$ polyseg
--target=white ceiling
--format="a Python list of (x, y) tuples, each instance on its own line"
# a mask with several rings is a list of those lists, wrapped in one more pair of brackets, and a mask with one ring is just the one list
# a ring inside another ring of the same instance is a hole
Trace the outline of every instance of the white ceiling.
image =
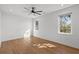
[(64, 5), (58, 4), (0, 4), (0, 9), (6, 12), (11, 13), (17, 15), (26, 17), (31, 15), (28, 15), (29, 11), (27, 11), (23, 8), (25, 7), (29, 8), (33, 6), (36, 6), (37, 9), (40, 10), (44, 11), (45, 14), (56, 11), (57, 10), (58, 10), (68, 7), (72, 6), (72, 4), (62, 4)]

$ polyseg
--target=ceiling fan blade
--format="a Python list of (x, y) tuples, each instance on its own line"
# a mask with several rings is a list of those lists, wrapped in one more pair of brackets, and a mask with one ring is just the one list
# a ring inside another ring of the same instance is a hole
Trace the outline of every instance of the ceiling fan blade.
[(35, 14), (42, 15), (39, 13), (35, 12)]
[(29, 10), (31, 10), (25, 7), (24, 8), (24, 9)]
[(42, 11), (35, 11), (38, 12), (44, 12)]

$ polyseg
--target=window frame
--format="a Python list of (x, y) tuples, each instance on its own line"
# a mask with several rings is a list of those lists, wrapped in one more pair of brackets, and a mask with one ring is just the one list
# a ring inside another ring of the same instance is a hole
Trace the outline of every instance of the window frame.
[[(72, 33), (72, 12), (68, 13), (62, 14), (58, 16), (58, 34), (64, 34), (71, 35)], [(69, 33), (60, 32), (60, 20), (61, 18), (59, 17), (64, 16), (68, 16), (66, 15), (71, 15), (71, 32)]]

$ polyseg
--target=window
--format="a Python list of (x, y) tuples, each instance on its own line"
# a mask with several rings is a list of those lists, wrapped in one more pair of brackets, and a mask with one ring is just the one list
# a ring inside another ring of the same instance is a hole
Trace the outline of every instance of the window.
[(72, 33), (71, 20), (71, 13), (67, 13), (69, 14), (60, 15), (59, 18), (58, 31), (60, 34), (71, 34)]

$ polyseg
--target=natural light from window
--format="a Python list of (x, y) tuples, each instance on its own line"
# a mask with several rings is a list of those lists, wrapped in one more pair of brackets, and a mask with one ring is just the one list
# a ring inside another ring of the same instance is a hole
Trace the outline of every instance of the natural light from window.
[(58, 32), (61, 34), (71, 34), (72, 32), (71, 19), (71, 13), (70, 13), (68, 14), (67, 14), (59, 16), (59, 21), (58, 28)]

